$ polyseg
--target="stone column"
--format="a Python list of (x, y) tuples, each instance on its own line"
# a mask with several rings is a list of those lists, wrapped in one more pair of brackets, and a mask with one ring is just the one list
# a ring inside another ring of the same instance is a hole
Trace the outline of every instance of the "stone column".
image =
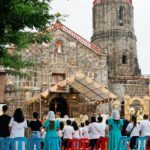
[(144, 114), (145, 114), (149, 115), (149, 119), (150, 117), (150, 97), (149, 96), (145, 96), (143, 99), (142, 104), (144, 107)]
[(5, 89), (5, 81), (6, 75), (5, 71), (1, 70), (0, 71), (0, 103), (4, 103), (4, 99)]
[(126, 95), (125, 97), (124, 95), (124, 103), (125, 107), (124, 105), (125, 109), (124, 112), (125, 110), (125, 118), (129, 120), (130, 120), (130, 105), (132, 104), (131, 97)]

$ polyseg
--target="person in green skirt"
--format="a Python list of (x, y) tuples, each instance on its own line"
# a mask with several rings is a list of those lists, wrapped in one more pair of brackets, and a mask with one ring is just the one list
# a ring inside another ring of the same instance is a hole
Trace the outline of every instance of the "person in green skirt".
[(108, 124), (110, 129), (109, 136), (109, 141), (108, 150), (122, 150), (122, 146), (120, 141), (122, 136), (121, 133), (121, 129), (123, 125), (123, 120), (120, 119), (120, 114), (118, 110), (113, 110), (112, 115), (112, 119), (111, 117), (108, 121)]
[(46, 132), (45, 140), (44, 145), (44, 150), (60, 150), (60, 148), (57, 141), (53, 140), (51, 143), (50, 145), (49, 142), (50, 138), (56, 138), (58, 137), (57, 132), (59, 130), (59, 126), (60, 126), (59, 120), (57, 120), (55, 119), (55, 115), (53, 111), (49, 111), (48, 114), (47, 119), (44, 123), (44, 128)]

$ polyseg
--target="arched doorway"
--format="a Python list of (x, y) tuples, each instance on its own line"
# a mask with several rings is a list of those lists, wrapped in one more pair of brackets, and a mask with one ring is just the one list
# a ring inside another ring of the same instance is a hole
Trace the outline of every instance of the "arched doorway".
[(64, 117), (64, 115), (68, 115), (68, 105), (66, 99), (59, 95), (58, 97), (53, 98), (50, 102), (49, 106), (49, 110), (50, 110), (55, 112), (56, 113), (54, 114), (59, 113), (61, 117)]

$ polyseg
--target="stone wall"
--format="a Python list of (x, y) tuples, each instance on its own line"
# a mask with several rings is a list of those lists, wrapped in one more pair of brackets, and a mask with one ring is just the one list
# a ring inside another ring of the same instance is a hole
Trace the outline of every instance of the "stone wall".
[(136, 96), (141, 97), (146, 96), (144, 95), (149, 95), (149, 82), (147, 78), (140, 78), (138, 79), (131, 79), (133, 80), (126, 79), (122, 80), (117, 79), (112, 81), (112, 79), (109, 83), (109, 86), (110, 90), (116, 94), (117, 96), (118, 94), (118, 98), (120, 101), (124, 101), (124, 95), (130, 95), (132, 97)]
[[(33, 67), (33, 71), (30, 71), (33, 76), (29, 84), (34, 80), (34, 73), (37, 77), (37, 80), (35, 84), (37, 88), (42, 89), (42, 90), (46, 89), (52, 85), (52, 74), (56, 73), (59, 74), (65, 74), (65, 78), (69, 77), (76, 73), (77, 72), (82, 72), (93, 79), (97, 82), (106, 85), (104, 86), (108, 86), (108, 78), (106, 60), (106, 56), (104, 55), (99, 55), (95, 53), (85, 46), (65, 33), (60, 30), (56, 30), (53, 34), (53, 39), (51, 43), (40, 45), (32, 45), (28, 51), (27, 49), (23, 55), (25, 59), (31, 59), (35, 60), (38, 65)], [(61, 40), (63, 44), (62, 48), (62, 52), (58, 53), (56, 50), (56, 46), (55, 45), (58, 40)]]

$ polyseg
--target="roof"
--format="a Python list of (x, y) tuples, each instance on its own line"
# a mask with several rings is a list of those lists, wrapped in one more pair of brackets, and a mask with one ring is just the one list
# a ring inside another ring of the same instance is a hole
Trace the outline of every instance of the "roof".
[(55, 25), (47, 29), (51, 31), (55, 30), (60, 29), (74, 38), (84, 45), (90, 49), (94, 52), (100, 55), (102, 51), (101, 50), (101, 49), (94, 44), (88, 41), (82, 37), (78, 34), (73, 31), (61, 23), (56, 23)]
[(62, 81), (51, 87), (47, 90), (25, 101), (28, 103), (31, 103), (41, 98), (41, 96), (46, 97), (48, 96), (49, 92), (57, 92), (59, 87), (63, 87), (67, 85), (73, 88), (79, 92), (81, 94), (87, 98), (92, 102), (93, 101), (100, 101), (100, 102), (104, 100), (112, 99), (116, 99), (116, 95), (115, 95), (106, 88), (105, 86), (98, 83), (93, 80), (85, 75), (86, 74), (80, 73), (78, 73), (72, 76), (73, 77), (67, 78), (68, 79)]
[[(93, 3), (93, 5), (95, 5), (99, 3), (106, 1), (104, 0), (94, 0)], [(132, 4), (132, 0), (123, 0), (126, 2), (130, 4)]]

